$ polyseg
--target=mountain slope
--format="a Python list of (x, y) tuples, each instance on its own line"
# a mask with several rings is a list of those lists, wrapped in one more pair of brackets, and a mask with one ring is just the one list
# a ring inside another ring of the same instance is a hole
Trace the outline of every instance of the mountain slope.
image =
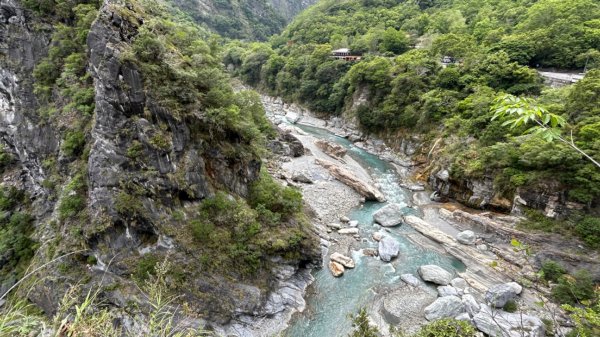
[[(279, 36), (272, 38), (270, 44), (231, 44), (224, 60), (246, 83), (291, 102), (298, 102), (326, 117), (340, 116), (364, 132), (363, 140), (371, 134), (384, 138), (389, 145), (413, 158), (411, 165), (419, 168), (419, 179), (429, 181), (441, 200), (452, 198), (473, 207), (498, 210), (532, 217), (529, 227), (578, 236), (595, 248), (600, 241), (600, 176), (596, 167), (567, 145), (559, 142), (549, 143), (537, 135), (525, 134), (526, 127), (510, 129), (499, 120), (492, 120), (495, 97), (506, 93), (529, 97), (556, 114), (562, 115), (570, 124), (563, 132), (572, 132), (575, 144), (598, 160), (598, 144), (593, 135), (598, 132), (598, 117), (600, 66), (600, 5), (592, 0), (488, 1), (458, 0), (421, 2), (365, 1), (348, 0), (344, 1), (322, 1), (299, 15)], [(561, 88), (547, 88), (535, 70), (536, 66), (575, 68), (589, 70), (584, 79), (574, 85)], [(337, 48), (350, 48), (353, 54), (363, 56), (359, 62), (349, 62), (331, 57), (331, 51)]]
[(25, 1), (25, 10), (17, 1), (2, 1), (0, 67), (4, 79), (0, 87), (3, 183), (0, 187), (2, 204), (1, 277), (3, 293), (29, 268), (34, 268), (67, 254), (31, 277), (23, 288), (16, 289), (16, 298), (27, 298), (50, 317), (63, 315), (61, 304), (69, 298), (83, 299), (89, 290), (97, 294), (118, 326), (137, 336), (150, 324), (144, 319), (150, 312), (149, 300), (141, 290), (164, 260), (170, 266), (166, 280), (169, 293), (178, 295), (178, 302), (185, 302), (188, 312), (184, 317), (196, 325), (208, 324), (218, 328), (235, 323), (241, 317), (248, 321), (266, 315), (277, 317), (294, 303), (273, 303), (272, 294), (306, 276), (306, 267), (320, 261), (320, 252), (303, 209), (300, 193), (273, 180), (262, 167), (266, 140), (275, 137), (255, 92), (234, 92), (220, 63), (219, 50), (210, 34), (161, 1), (105, 1), (99, 8), (97, 3), (57, 1), (48, 9), (45, 2)]
[(198, 0), (173, 0), (173, 3), (199, 23), (226, 37), (240, 39), (257, 40), (266, 40), (271, 36), (280, 32), (288, 21), (301, 11), (316, 1), (312, 0), (246, 0), (224, 1)]

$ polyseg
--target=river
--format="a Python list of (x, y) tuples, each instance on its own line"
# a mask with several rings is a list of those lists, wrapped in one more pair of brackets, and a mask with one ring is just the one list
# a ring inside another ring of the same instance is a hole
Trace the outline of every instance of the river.
[[(351, 330), (351, 322), (347, 315), (357, 312), (360, 307), (371, 307), (378, 289), (392, 287), (402, 282), (399, 275), (409, 273), (417, 275), (417, 269), (420, 265), (435, 264), (452, 271), (464, 271), (464, 265), (456, 259), (421, 247), (407, 238), (411, 235), (420, 235), (409, 226), (390, 227), (390, 235), (400, 243), (400, 256), (388, 264), (372, 257), (362, 255), (360, 250), (352, 251), (352, 257), (356, 263), (356, 268), (347, 270), (341, 278), (334, 278), (327, 267), (314, 271), (315, 281), (309, 289), (307, 296), (307, 307), (305, 311), (295, 316), (284, 336), (292, 337), (346, 337)], [(348, 149), (348, 154), (369, 172), (374, 182), (379, 185), (389, 203), (399, 203), (405, 205), (403, 212), (409, 214), (422, 215), (420, 210), (414, 206), (410, 207), (413, 192), (401, 187), (399, 177), (394, 167), (386, 161), (355, 146), (345, 138), (338, 137), (326, 130), (303, 125), (296, 125), (304, 131), (316, 137), (328, 140), (342, 145)], [(382, 227), (373, 224), (373, 213), (387, 203), (368, 202), (346, 215), (352, 220), (358, 220), (362, 238), (369, 238), (361, 241), (360, 248), (377, 248), (377, 243), (371, 239), (371, 234)]]

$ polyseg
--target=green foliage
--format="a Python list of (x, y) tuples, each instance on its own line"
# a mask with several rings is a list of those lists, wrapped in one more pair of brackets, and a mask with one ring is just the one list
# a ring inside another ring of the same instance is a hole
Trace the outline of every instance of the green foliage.
[(409, 40), (406, 33), (402, 31), (399, 31), (391, 27), (386, 29), (384, 33), (381, 41), (379, 45), (379, 50), (382, 52), (389, 52), (395, 54), (401, 54), (409, 49)]
[(452, 319), (445, 318), (430, 323), (425, 326), (417, 333), (415, 337), (472, 337), (476, 336), (476, 330), (472, 325), (465, 321), (460, 321)]
[(0, 211), (7, 212), (17, 207), (22, 203), (25, 202), (25, 195), (23, 191), (19, 190), (13, 186), (6, 187), (2, 186), (0, 189)]
[(588, 337), (597, 336), (600, 332), (600, 295), (596, 291), (595, 298), (595, 303), (587, 303), (583, 306), (578, 306), (564, 305), (561, 307), (571, 314), (571, 318), (575, 321), (575, 329), (567, 336)]
[(79, 156), (82, 152), (85, 145), (85, 135), (80, 131), (69, 131), (66, 135), (61, 147), (62, 150), (65, 155), (71, 157)]
[(510, 300), (504, 305), (503, 310), (507, 312), (512, 313), (516, 312), (518, 310), (518, 306), (515, 300)]
[(566, 274), (566, 270), (562, 266), (556, 262), (551, 260), (546, 260), (542, 265), (541, 270), (542, 276), (545, 280), (549, 281), (556, 282), (565, 274)]
[(86, 204), (86, 200), (82, 196), (75, 194), (71, 195), (68, 195), (62, 198), (58, 209), (60, 218), (64, 219), (76, 216), (79, 212), (85, 208)]
[(566, 120), (561, 116), (548, 112), (545, 108), (538, 105), (533, 99), (527, 98), (522, 98), (511, 95), (501, 95), (494, 101), (495, 105), (491, 108), (495, 111), (492, 119), (510, 117), (501, 125), (505, 126), (508, 125), (514, 129), (529, 124), (535, 124), (525, 132), (539, 135), (547, 141), (551, 141), (559, 138), (561, 134), (559, 128), (566, 124)]
[(261, 177), (250, 186), (249, 203), (252, 207), (256, 208), (260, 205), (270, 212), (280, 214), (284, 217), (288, 217), (302, 210), (302, 196), (299, 191), (290, 187), (283, 187), (272, 178), (264, 169), (259, 176)]
[(190, 224), (194, 238), (201, 242), (209, 241), (210, 235), (214, 232), (215, 228), (214, 224), (211, 222), (205, 222), (198, 220), (191, 220)]
[(347, 336), (351, 337), (379, 337), (379, 332), (377, 328), (369, 324), (368, 316), (365, 308), (361, 308), (356, 315), (350, 315), (352, 322), (353, 331)]
[(589, 273), (585, 270), (579, 270), (573, 275), (564, 275), (559, 278), (558, 283), (552, 290), (552, 295), (559, 303), (568, 304), (578, 304), (594, 298), (594, 283)]
[(128, 148), (126, 153), (127, 157), (131, 158), (132, 159), (136, 159), (140, 157), (143, 153), (143, 144), (137, 140), (134, 140)]
[(129, 219), (143, 218), (144, 214), (144, 206), (142, 202), (141, 198), (136, 192), (131, 192), (121, 191), (117, 196), (115, 202), (115, 209), (123, 216)]
[(34, 253), (38, 245), (30, 237), (33, 230), (33, 218), (21, 209), (27, 205), (28, 201), (23, 191), (18, 190), (14, 187), (7, 187), (1, 186), (0, 191), (0, 256), (2, 256), (3, 264), (0, 269), (0, 274), (4, 275), (11, 274), (18, 275), (23, 272)]
[(0, 146), (0, 174), (2, 173), (13, 163), (14, 159), (12, 155), (5, 150), (3, 146)]
[[(600, 172), (581, 158), (600, 160), (600, 122), (598, 118), (600, 71), (594, 69), (599, 54), (600, 36), (600, 6), (590, 0), (494, 1), (459, 0), (447, 2), (427, 1), (357, 1), (343, 2), (324, 0), (299, 15), (281, 35), (272, 38), (270, 45), (233, 43), (225, 53), (227, 61), (245, 81), (285, 100), (298, 102), (315, 111), (332, 115), (345, 114), (356, 118), (365, 131), (388, 137), (398, 130), (427, 133), (431, 136), (457, 136), (450, 141), (469, 143), (455, 146), (441, 161), (453, 162), (453, 174), (465, 179), (495, 176), (495, 189), (510, 200), (517, 187), (536, 187), (549, 179), (553, 185), (568, 190), (569, 201), (581, 202), (590, 207), (597, 204), (600, 193)], [(542, 81), (532, 66), (584, 67), (584, 58), (592, 70), (571, 89), (542, 90)], [(345, 62), (330, 58), (329, 51), (346, 46), (363, 58), (358, 62)], [(452, 57), (456, 62), (443, 69), (439, 63), (442, 56)], [(544, 144), (542, 139), (555, 140), (566, 140), (561, 144)], [(420, 49), (410, 49), (412, 41), (418, 41)], [(508, 122), (513, 128), (502, 127)], [(391, 59), (393, 53), (402, 55)], [(573, 130), (573, 139), (567, 136)]]
[[(268, 174), (264, 173), (261, 177), (262, 182), (253, 185), (254, 203), (249, 201), (219, 192), (212, 197), (203, 200), (198, 210), (197, 216), (188, 222), (194, 240), (200, 244), (201, 249), (213, 257), (205, 262), (207, 268), (221, 268), (235, 265), (235, 270), (241, 272), (243, 276), (252, 276), (266, 264), (265, 258), (266, 254), (280, 254), (287, 258), (297, 259), (297, 249), (306, 244), (305, 224), (299, 212), (302, 204), (299, 192), (289, 189), (285, 189), (276, 183)], [(268, 194), (273, 193), (274, 197)]]
[(29, 214), (20, 212), (15, 212), (7, 219), (3, 219), (0, 223), (0, 253), (6, 262), (2, 267), (2, 272), (16, 271), (18, 273), (23, 272), (27, 262), (33, 257), (37, 244), (29, 236), (33, 229), (33, 219)]
[(60, 201), (58, 209), (60, 219), (63, 220), (77, 216), (86, 206), (86, 202), (87, 182), (85, 173), (77, 173), (65, 187), (63, 192), (64, 194)]
[(156, 275), (156, 265), (160, 262), (158, 257), (153, 254), (145, 254), (138, 259), (137, 265), (134, 273), (134, 277), (138, 283), (142, 283), (149, 279), (151, 276)]
[(206, 25), (221, 35), (229, 38), (249, 40), (266, 40), (271, 36), (279, 32), (283, 27), (285, 23), (285, 18), (283, 17), (285, 10), (279, 11), (269, 3), (263, 0), (255, 1), (244, 0), (233, 3), (221, 0), (216, 0), (211, 3), (211, 11), (206, 11), (202, 9), (206, 4), (198, 0), (178, 0), (173, 3), (200, 24)]
[(578, 222), (575, 228), (575, 232), (590, 246), (594, 248), (600, 248), (600, 218), (589, 216), (585, 216), (582, 220)]

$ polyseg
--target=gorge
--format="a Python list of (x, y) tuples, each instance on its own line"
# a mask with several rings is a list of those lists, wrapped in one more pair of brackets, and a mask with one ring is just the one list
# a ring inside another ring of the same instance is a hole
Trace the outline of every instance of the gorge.
[[(600, 279), (600, 173), (588, 159), (598, 160), (600, 125), (600, 5), (593, 0), (405, 1), (371, 0), (259, 0), (0, 0), (0, 336), (291, 336), (295, 337), (382, 336), (593, 336), (599, 333), (597, 283)], [(568, 72), (580, 74), (577, 82), (554, 88), (545, 85), (539, 74)], [(335, 50), (346, 50), (352, 57), (336, 57)]]

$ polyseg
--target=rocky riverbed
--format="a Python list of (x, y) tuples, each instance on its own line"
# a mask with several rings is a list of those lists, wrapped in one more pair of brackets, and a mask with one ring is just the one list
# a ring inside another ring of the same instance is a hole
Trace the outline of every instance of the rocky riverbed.
[[(393, 164), (403, 187), (412, 195), (410, 201), (391, 210), (390, 216), (399, 216), (401, 221), (390, 219), (390, 225), (410, 226), (416, 231), (402, 234), (409, 240), (424, 248), (454, 257), (462, 262), (466, 268), (456, 273), (449, 272), (446, 283), (421, 273), (403, 274), (402, 279), (374, 290), (369, 309), (370, 319), (386, 333), (390, 324), (398, 326), (408, 332), (429, 320), (446, 317), (469, 320), (482, 332), (510, 336), (521, 336), (524, 330), (526, 336), (543, 336), (545, 327), (540, 318), (552, 321), (557, 327), (570, 325), (565, 316), (545, 298), (549, 290), (532, 286), (536, 276), (524, 249), (516, 249), (505, 240), (517, 232), (513, 228), (517, 218), (468, 210), (459, 205), (432, 202), (424, 185), (411, 179), (411, 159), (395, 154), (380, 141), (368, 138), (337, 119), (325, 121), (296, 106), (283, 104), (278, 98), (262, 97), (269, 117), (282, 133), (294, 138), (304, 147), (303, 155), (294, 156), (290, 151), (282, 151), (282, 161), (271, 168), (284, 183), (298, 186), (302, 191), (306, 202), (315, 215), (315, 229), (321, 238), (325, 267), (340, 277), (351, 262), (353, 268), (361, 268), (360, 260), (366, 256), (379, 260), (381, 264), (396, 258), (394, 239), (386, 239), (386, 229), (375, 224), (375, 233), (371, 236), (346, 216), (353, 210), (364, 206), (366, 198), (383, 201), (373, 195), (387, 187), (374, 182), (367, 170), (343, 151), (298, 127), (295, 123), (322, 128), (353, 142), (353, 146), (364, 149)], [(499, 298), (516, 302), (519, 313), (506, 313), (494, 301)], [(347, 180), (334, 173), (338, 169), (344, 169), (354, 179)], [(417, 207), (419, 211), (412, 215), (400, 210), (406, 207)], [(359, 248), (367, 242), (379, 245), (379, 249)], [(543, 309), (537, 305), (540, 301), (546, 303)]]

